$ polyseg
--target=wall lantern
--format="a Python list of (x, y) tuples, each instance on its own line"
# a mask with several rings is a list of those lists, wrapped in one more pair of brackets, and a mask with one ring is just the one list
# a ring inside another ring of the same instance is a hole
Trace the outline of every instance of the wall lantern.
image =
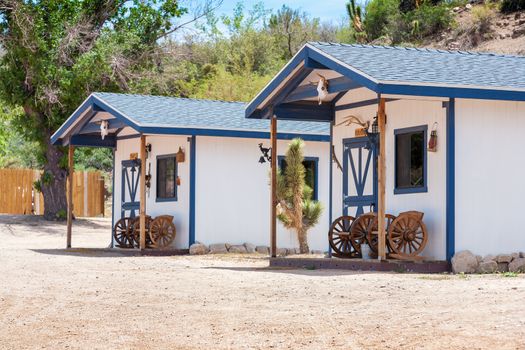
[(259, 159), (259, 163), (265, 163), (266, 161), (270, 162), (272, 158), (271, 153), (271, 148), (265, 148), (262, 143), (259, 143), (259, 148), (262, 154), (262, 155)]
[(377, 113), (373, 120), (373, 122), (371, 126), (371, 133), (374, 134), (379, 134), (378, 119)]
[(436, 152), (437, 150), (437, 128), (438, 124), (439, 123), (435, 122), (432, 128), (427, 150), (430, 152)]
[(180, 146), (179, 149), (177, 153), (176, 154), (176, 161), (179, 163), (183, 163), (185, 160), (185, 153), (184, 151)]
[(150, 155), (152, 150), (152, 146), (151, 143), (148, 143), (147, 145), (146, 143), (145, 150), (147, 154), (146, 153), (146, 158), (149, 158)]

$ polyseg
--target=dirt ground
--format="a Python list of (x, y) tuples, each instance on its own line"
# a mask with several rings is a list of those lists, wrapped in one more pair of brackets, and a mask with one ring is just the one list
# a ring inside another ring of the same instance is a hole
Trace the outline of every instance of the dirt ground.
[[(37, 218), (0, 216), (0, 349), (50, 348), (119, 349), (463, 349), (525, 349), (525, 277), (426, 275), (410, 274), (268, 269), (266, 259), (260, 256), (138, 257), (80, 249), (65, 252), (65, 225), (46, 223)], [(107, 219), (77, 220), (74, 225), (73, 245), (77, 247), (103, 247), (108, 245), (110, 223)]]

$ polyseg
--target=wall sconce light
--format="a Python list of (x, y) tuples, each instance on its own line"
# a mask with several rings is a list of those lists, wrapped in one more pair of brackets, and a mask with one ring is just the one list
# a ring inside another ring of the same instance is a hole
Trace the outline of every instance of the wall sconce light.
[(145, 148), (146, 154), (146, 158), (149, 158), (150, 155), (152, 150), (152, 146), (151, 143), (147, 143), (149, 144), (146, 144)]
[(272, 158), (271, 153), (271, 148), (265, 148), (262, 143), (259, 143), (259, 148), (262, 154), (262, 155), (259, 159), (259, 163), (265, 163), (266, 161), (270, 162)]
[(437, 128), (438, 124), (439, 123), (435, 122), (432, 128), (427, 150), (430, 152), (436, 152), (437, 150), (437, 141), (438, 143), (437, 136)]
[(185, 160), (185, 153), (184, 151), (180, 146), (179, 149), (177, 153), (176, 154), (176, 161), (179, 163), (183, 163)]

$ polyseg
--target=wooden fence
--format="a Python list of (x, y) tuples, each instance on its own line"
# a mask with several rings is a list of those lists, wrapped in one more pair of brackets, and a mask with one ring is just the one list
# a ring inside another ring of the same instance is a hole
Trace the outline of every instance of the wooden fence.
[[(38, 192), (34, 189), (34, 182), (39, 179), (41, 171), (30, 169), (0, 169), (0, 213), (4, 214), (25, 215), (33, 214), (41, 216), (44, 212), (44, 202), (42, 194)], [(75, 171), (73, 181), (73, 197), (74, 215), (78, 217), (87, 217), (104, 215), (104, 201), (105, 195), (104, 180), (100, 172)]]

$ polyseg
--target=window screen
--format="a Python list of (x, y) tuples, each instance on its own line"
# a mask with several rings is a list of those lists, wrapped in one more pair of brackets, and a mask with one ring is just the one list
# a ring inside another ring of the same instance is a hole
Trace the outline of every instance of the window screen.
[(176, 162), (175, 155), (171, 156), (162, 156), (157, 158), (157, 199), (176, 199), (176, 175), (177, 166)]
[(424, 189), (426, 186), (426, 171), (425, 167), (426, 143), (426, 128), (413, 131), (397, 131), (395, 137), (395, 149), (396, 159), (395, 163), (396, 185), (396, 189), (400, 190), (413, 189)]

